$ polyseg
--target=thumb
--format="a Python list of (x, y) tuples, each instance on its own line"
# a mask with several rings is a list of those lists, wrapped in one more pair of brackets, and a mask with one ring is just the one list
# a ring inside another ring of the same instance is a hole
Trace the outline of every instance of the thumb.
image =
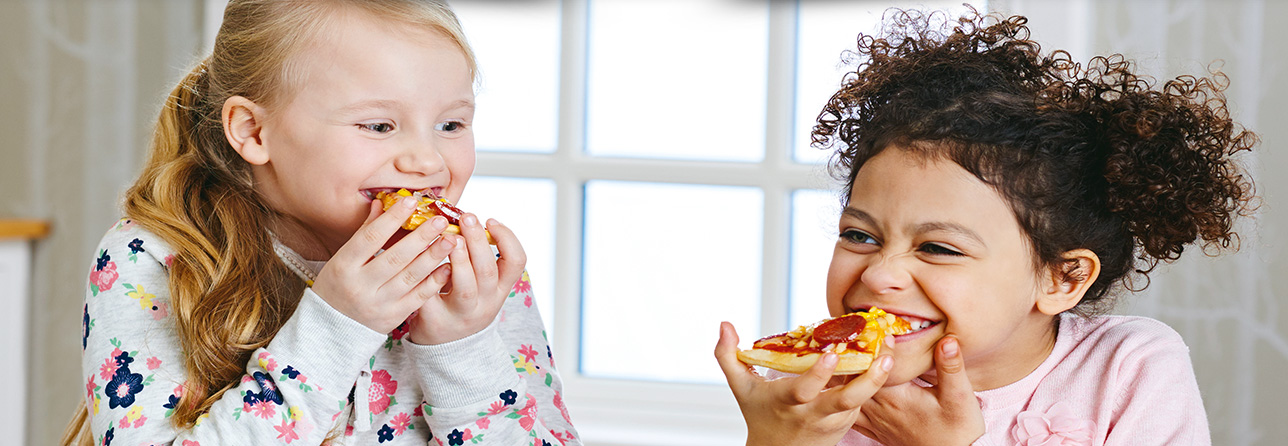
[(965, 371), (965, 365), (956, 336), (948, 335), (939, 341), (936, 350), (936, 364), (938, 383), (937, 387), (942, 399), (953, 401), (968, 400), (975, 402), (974, 393), (969, 379)]

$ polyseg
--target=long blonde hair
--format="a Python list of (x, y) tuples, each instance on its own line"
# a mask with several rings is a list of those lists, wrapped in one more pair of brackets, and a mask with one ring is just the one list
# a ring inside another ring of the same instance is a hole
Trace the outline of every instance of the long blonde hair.
[[(231, 96), (242, 96), (268, 108), (288, 101), (300, 73), (293, 72), (291, 58), (323, 32), (339, 6), (347, 6), (383, 19), (431, 29), (454, 41), (465, 55), (472, 76), (476, 73), (476, 62), (454, 13), (442, 2), (427, 0), (371, 1), (355, 0), (231, 0), (227, 6), (212, 54), (198, 64), (173, 90), (162, 108), (151, 143), (149, 159), (138, 179), (124, 196), (124, 214), (168, 243), (176, 252), (170, 268), (170, 302), (187, 373), (183, 392), (170, 420), (180, 429), (187, 429), (227, 391), (238, 384), (253, 351), (268, 344), (293, 312), (305, 285), (273, 254), (271, 237), (265, 229), (273, 219), (288, 218), (272, 210), (255, 190), (250, 167), (226, 141), (221, 122), (222, 104)], [(90, 445), (94, 442), (83, 399), (61, 440), (62, 445)]]

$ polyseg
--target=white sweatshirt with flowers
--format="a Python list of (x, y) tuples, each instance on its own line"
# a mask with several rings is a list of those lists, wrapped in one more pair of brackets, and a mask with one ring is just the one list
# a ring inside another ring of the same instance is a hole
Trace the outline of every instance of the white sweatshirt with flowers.
[[(160, 239), (128, 220), (121, 220), (103, 237), (90, 270), (84, 309), (82, 375), (93, 436), (98, 445), (321, 445), (581, 445), (562, 400), (562, 389), (526, 273), (515, 286), (496, 321), (483, 331), (451, 343), (424, 347), (403, 339), (404, 326), (388, 334), (375, 332), (333, 309), (309, 289), (304, 292), (297, 309), (268, 345), (254, 352), (238, 385), (223, 395), (191, 429), (179, 429), (169, 420), (187, 377), (169, 303), (168, 265), (174, 252)], [(301, 261), (288, 249), (278, 255)]]

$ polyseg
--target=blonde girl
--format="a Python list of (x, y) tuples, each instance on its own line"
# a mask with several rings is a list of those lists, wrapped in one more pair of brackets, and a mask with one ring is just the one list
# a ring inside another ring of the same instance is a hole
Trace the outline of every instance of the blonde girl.
[[(562, 402), (561, 387), (523, 268), (526, 261), (521, 244), (504, 224), (464, 216), (460, 235), (443, 234), (447, 222), (439, 216), (410, 232), (398, 229), (412, 211), (409, 199), (383, 213), (374, 194), (400, 188), (429, 191), (455, 201), (473, 171), (474, 58), (453, 13), (442, 3), (428, 0), (366, 1), (233, 0), (229, 3), (212, 53), (174, 88), (159, 117), (147, 165), (124, 199), (124, 218), (101, 241), (88, 276), (83, 333), (84, 408), (70, 426), (63, 444), (182, 445), (317, 444), (580, 444)], [(485, 229), (498, 241), (495, 253), (487, 243)]]

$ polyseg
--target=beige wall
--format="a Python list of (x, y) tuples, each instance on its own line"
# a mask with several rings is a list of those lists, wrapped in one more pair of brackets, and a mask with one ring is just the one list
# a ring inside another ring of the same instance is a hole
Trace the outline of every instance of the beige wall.
[[(36, 248), (28, 371), (32, 379), (28, 407), (28, 444), (53, 444), (82, 391), (78, 358), (82, 298), (93, 248), (103, 231), (117, 218), (117, 196), (137, 172), (149, 130), (161, 97), (193, 60), (201, 42), (202, 0), (0, 0), (0, 155), (0, 218), (39, 218), (53, 221), (53, 234)], [(1124, 52), (1164, 76), (1195, 71), (1220, 58), (1233, 84), (1229, 92), (1234, 116), (1262, 136), (1262, 145), (1246, 161), (1255, 173), (1265, 201), (1255, 221), (1248, 222), (1241, 253), (1213, 260), (1193, 255), (1176, 265), (1162, 269), (1145, 295), (1129, 298), (1123, 311), (1157, 316), (1176, 327), (1190, 343), (1217, 445), (1278, 445), (1288, 439), (1288, 425), (1282, 422), (1288, 386), (1281, 378), (1288, 367), (1288, 311), (1280, 312), (1288, 291), (1288, 180), (1273, 173), (1288, 169), (1288, 54), (1287, 3), (1273, 0), (1187, 0), (1115, 2), (1064, 2), (1057, 6), (1037, 0), (997, 0), (993, 8), (1030, 14), (1036, 36), (1085, 58), (1090, 52)]]
[[(93, 248), (108, 226), (118, 218), (118, 195), (138, 171), (152, 121), (167, 90), (200, 49), (201, 0), (145, 0), (0, 0), (0, 136), (0, 218), (37, 218), (52, 221), (52, 234), (36, 246), (30, 322), (28, 422), (27, 444), (44, 445), (55, 443), (83, 390), (79, 367), (81, 306)], [(8, 433), (0, 433), (1, 443), (12, 444)]]

